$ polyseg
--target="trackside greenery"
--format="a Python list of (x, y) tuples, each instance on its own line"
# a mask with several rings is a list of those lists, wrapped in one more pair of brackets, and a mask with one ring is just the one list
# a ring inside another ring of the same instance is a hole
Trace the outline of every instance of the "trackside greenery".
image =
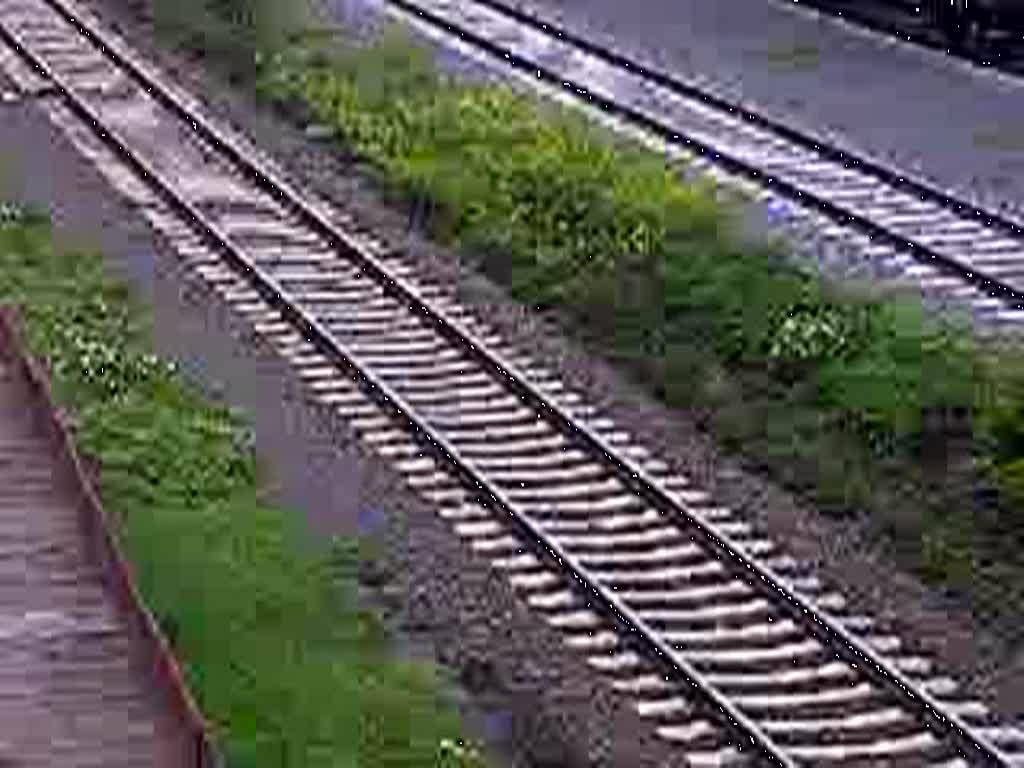
[[(1024, 498), (1024, 402), (1018, 347), (977, 343), (964, 317), (935, 318), (912, 293), (832, 283), (814, 269), (788, 259), (784, 243), (754, 243), (739, 235), (734, 212), (709, 185), (686, 185), (662, 157), (590, 124), (578, 114), (499, 85), (453, 81), (438, 71), (431, 56), (395, 27), (364, 44), (307, 33), (305, 15), (292, 28), (263, 41), (246, 31), (230, 65), (263, 95), (301, 119), (318, 123), (365, 162), (386, 191), (438, 239), (456, 244), (527, 304), (558, 308), (600, 351), (621, 361), (666, 402), (698, 414), (720, 442), (832, 513), (867, 514), (924, 574), (970, 591), (987, 606), (1021, 605), (1024, 592), (1020, 498)], [(263, 3), (237, 0), (259, 18)], [(225, 30), (238, 23), (238, 15), (219, 14)], [(192, 43), (203, 47), (204, 30), (193, 26)], [(205, 0), (192, 0), (187, 6), (215, 8)]]
[(81, 450), (100, 461), (103, 502), (119, 521), (119, 532), (145, 598), (172, 637), (190, 685), (232, 767), (445, 766), (453, 768), (483, 765), (470, 748), (461, 748), (459, 719), (439, 695), (441, 682), (432, 668), (393, 661), (381, 623), (353, 603), (358, 545), (339, 538), (321, 550), (310, 545), (296, 514), (269, 505), (262, 497), (249, 431), (233, 412), (208, 404), (174, 366), (147, 353), (147, 316), (122, 286), (105, 277), (99, 255), (63, 252), (52, 243), (48, 220), (7, 205), (0, 216), (0, 301), (22, 307), (33, 352), (48, 360), (57, 398), (72, 409)]

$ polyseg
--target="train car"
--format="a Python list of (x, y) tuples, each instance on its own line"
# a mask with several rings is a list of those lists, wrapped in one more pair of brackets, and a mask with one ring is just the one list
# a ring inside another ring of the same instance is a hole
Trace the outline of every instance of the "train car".
[(933, 22), (942, 29), (951, 42), (955, 44), (962, 44), (969, 38), (978, 38), (995, 28), (1016, 31), (1024, 31), (1024, 0), (926, 0), (925, 7)]

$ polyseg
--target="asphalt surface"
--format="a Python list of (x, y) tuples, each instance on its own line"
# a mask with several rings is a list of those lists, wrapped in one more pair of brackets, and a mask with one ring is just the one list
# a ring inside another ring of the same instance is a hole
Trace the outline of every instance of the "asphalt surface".
[(930, 51), (878, 35), (789, 2), (768, 0), (639, 0), (513, 0), (523, 7), (624, 53), (701, 84), (723, 96), (814, 135), (898, 167), (954, 193), (993, 207), (1002, 207), (1024, 220), (1024, 84)]

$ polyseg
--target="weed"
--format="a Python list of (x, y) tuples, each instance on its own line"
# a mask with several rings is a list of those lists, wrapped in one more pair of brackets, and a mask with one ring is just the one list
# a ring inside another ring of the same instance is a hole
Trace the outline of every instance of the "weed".
[[(899, 513), (921, 522), (905, 529), (920, 551), (949, 552), (924, 540), (929, 518), (919, 507), (960, 508), (963, 496), (932, 496), (921, 487), (938, 470), (921, 467), (922, 445), (952, 439), (932, 426), (932, 415), (963, 411), (976, 414), (978, 445), (1000, 457), (984, 474), (1006, 491), (1016, 484), (1007, 462), (1021, 455), (1024, 393), (1002, 386), (993, 411), (981, 397), (1002, 375), (957, 323), (926, 317), (918, 295), (881, 297), (840, 286), (785, 257), (785, 243), (747, 243), (738, 236), (734, 215), (713, 188), (685, 184), (665, 159), (590, 124), (576, 111), (516, 93), (502, 85), (453, 82), (438, 72), (427, 52), (394, 26), (370, 44), (352, 45), (321, 38), (263, 56), (254, 83), (265, 96), (298, 104), (339, 141), (368, 161), (389, 189), (411, 202), (436, 237), (456, 244), (507, 283), (516, 297), (533, 306), (559, 306), (587, 327), (599, 348), (623, 360), (674, 405), (702, 409), (722, 443), (739, 448), (779, 479), (810, 492), (817, 502), (834, 509), (866, 509), (880, 518)], [(813, 65), (820, 52), (797, 47), (784, 58)], [(1020, 519), (1009, 491), (1001, 516)], [(952, 558), (948, 575), (956, 582), (964, 570)]]
[(356, 542), (337, 538), (323, 551), (312, 551), (294, 515), (268, 505), (258, 494), (258, 472), (247, 429), (229, 410), (209, 405), (171, 366), (146, 351), (148, 329), (142, 309), (132, 303), (124, 288), (106, 278), (98, 254), (64, 254), (53, 247), (47, 221), (32, 213), (0, 223), (0, 301), (22, 305), (32, 349), (50, 361), (55, 392), (76, 414), (80, 447), (101, 463), (103, 500), (120, 524), (119, 531), (148, 605), (173, 630), (188, 682), (233, 765), (258, 766), (420, 765), (473, 766), (481, 764), (469, 751), (441, 758), (439, 745), (458, 739), (459, 719), (439, 698), (439, 681), (431, 668), (392, 662), (381, 624), (354, 605)]

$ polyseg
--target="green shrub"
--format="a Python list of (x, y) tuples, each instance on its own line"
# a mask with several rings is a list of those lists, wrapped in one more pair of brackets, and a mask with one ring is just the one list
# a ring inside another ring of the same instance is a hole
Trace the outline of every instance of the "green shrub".
[(260, 57), (283, 49), (308, 26), (310, 18), (305, 6), (300, 3), (271, 0), (152, 0), (153, 17), (158, 31), (173, 43), (214, 55), (230, 63), (232, 70), (242, 74), (254, 73)]
[(260, 478), (244, 425), (226, 409), (210, 406), (175, 368), (146, 352), (148, 325), (122, 286), (107, 280), (97, 254), (62, 253), (51, 246), (48, 222), (35, 213), (0, 220), (0, 302), (22, 306), (32, 349), (50, 361), (56, 395), (75, 412), (80, 447), (100, 462), (102, 499), (119, 522), (119, 532), (149, 607), (175, 630), (175, 642), (189, 684), (232, 766), (477, 766), (482, 762), (468, 747), (456, 755), (449, 746), (459, 736), (459, 717), (439, 698), (439, 682), (433, 669), (392, 661), (382, 624), (355, 605), (356, 542), (335, 539), (329, 549), (316, 549), (294, 513), (271, 507), (259, 496)]
[[(710, 185), (686, 185), (660, 156), (592, 125), (578, 113), (500, 85), (454, 82), (437, 71), (429, 54), (395, 26), (369, 45), (348, 45), (321, 38), (262, 58), (256, 88), (268, 97), (297, 105), (370, 165), (387, 190), (404, 200), (438, 238), (455, 243), (508, 285), (518, 299), (536, 306), (559, 306), (590, 327), (601, 348), (624, 360), (672, 403), (702, 409), (719, 439), (797, 486), (814, 476), (816, 499), (846, 509), (866, 507), (881, 517), (903, 514), (929, 525), (913, 506), (959, 507), (962, 498), (933, 499), (923, 488), (920, 461), (929, 442), (952, 440), (938, 415), (963, 411), (975, 415), (982, 454), (998, 456), (998, 467), (1024, 454), (1024, 392), (1000, 385), (998, 395), (990, 393), (1002, 372), (982, 363), (963, 322), (931, 322), (917, 294), (884, 294), (834, 283), (786, 257), (784, 242), (750, 243), (739, 237), (730, 208)], [(1011, 472), (986, 470), (1009, 490)]]

